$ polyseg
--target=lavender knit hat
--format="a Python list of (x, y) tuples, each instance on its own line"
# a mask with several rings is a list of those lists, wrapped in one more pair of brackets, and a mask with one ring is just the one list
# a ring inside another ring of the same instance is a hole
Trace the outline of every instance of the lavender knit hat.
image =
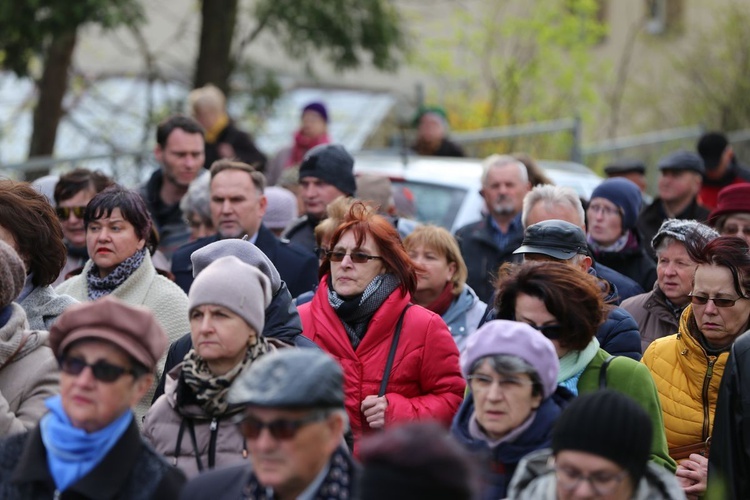
[(525, 361), (533, 367), (542, 381), (543, 395), (545, 399), (552, 395), (556, 391), (559, 368), (559, 361), (553, 343), (540, 332), (527, 324), (508, 320), (494, 320), (486, 323), (469, 337), (465, 348), (460, 357), (461, 369), (464, 377), (468, 377), (469, 371), (476, 361), (485, 357), (499, 355), (513, 355)]
[(285, 229), (289, 223), (297, 217), (298, 206), (297, 197), (290, 190), (277, 186), (272, 186), (263, 190), (267, 200), (267, 206), (265, 215), (263, 217), (263, 224), (270, 229)]

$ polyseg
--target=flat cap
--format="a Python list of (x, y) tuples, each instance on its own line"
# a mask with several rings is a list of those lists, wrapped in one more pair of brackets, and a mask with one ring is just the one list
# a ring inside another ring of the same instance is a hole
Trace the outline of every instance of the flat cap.
[(715, 238), (719, 237), (719, 233), (710, 227), (695, 220), (671, 219), (667, 219), (663, 223), (651, 242), (652, 247), (655, 251), (664, 238), (669, 237), (684, 244), (689, 239), (695, 242), (699, 242), (700, 246), (703, 246)]
[(585, 232), (579, 227), (566, 221), (551, 219), (534, 224), (526, 228), (522, 245), (512, 253), (517, 254), (523, 254), (530, 253), (546, 255), (559, 260), (568, 260), (579, 254), (588, 255), (588, 247)]
[(168, 345), (168, 337), (155, 318), (151, 310), (144, 306), (131, 305), (109, 295), (103, 298), (70, 306), (58, 318), (51, 328), (49, 341), (55, 355), (60, 357), (72, 342), (83, 339), (97, 339), (111, 342), (125, 351), (151, 371), (155, 369), (158, 361), (165, 352)]
[(228, 401), (233, 404), (252, 406), (278, 408), (344, 408), (343, 373), (338, 363), (328, 355), (318, 349), (298, 349), (290, 348), (263, 355), (235, 380), (228, 394)]
[(677, 170), (679, 171), (688, 170), (703, 174), (705, 173), (705, 167), (703, 159), (698, 154), (684, 150), (679, 150), (661, 158), (658, 162), (657, 166), (660, 171), (667, 170)]
[(629, 158), (622, 158), (615, 160), (604, 168), (604, 172), (608, 176), (618, 175), (633, 172), (645, 174), (646, 166), (644, 162), (640, 160)]

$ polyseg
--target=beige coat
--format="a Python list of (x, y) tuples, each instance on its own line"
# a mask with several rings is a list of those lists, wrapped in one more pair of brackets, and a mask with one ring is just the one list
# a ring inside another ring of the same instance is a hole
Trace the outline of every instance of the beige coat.
[[(24, 432), (36, 426), (39, 420), (47, 411), (44, 403), (45, 399), (59, 393), (59, 372), (57, 362), (51, 349), (45, 345), (48, 337), (48, 331), (29, 331), (25, 312), (19, 304), (11, 303), (11, 315), (8, 321), (0, 327), (0, 365), (4, 365), (0, 370), (0, 437)], [(28, 337), (22, 348), (17, 350), (24, 335)], [(17, 351), (16, 355), (6, 365), (7, 360)]]
[[(169, 463), (178, 467), (190, 478), (195, 477), (199, 472), (196, 459), (196, 453), (187, 424), (192, 421), (195, 432), (198, 454), (204, 467), (204, 471), (208, 469), (212, 424), (216, 426), (215, 435), (215, 468), (240, 463), (247, 460), (247, 455), (244, 438), (235, 424), (230, 421), (232, 417), (219, 418), (212, 422), (212, 418), (190, 398), (190, 391), (180, 380), (181, 364), (170, 371), (166, 377), (165, 394), (158, 399), (147, 413), (143, 427), (143, 436)], [(184, 426), (179, 448), (179, 457), (176, 453), (180, 428), (184, 421)], [(178, 405), (178, 400), (187, 399), (188, 401)]]
[[(141, 266), (117, 288), (110, 294), (130, 304), (146, 306), (152, 310), (156, 318), (167, 334), (170, 344), (191, 330), (188, 315), (188, 297), (175, 283), (157, 273), (152, 263), (150, 255), (147, 251)], [(55, 290), (59, 293), (67, 294), (80, 301), (88, 301), (88, 286), (86, 277), (94, 262), (89, 259), (80, 275), (71, 278), (63, 283)], [(135, 408), (136, 417), (139, 424), (149, 407), (166, 358), (166, 351), (158, 363), (156, 381), (148, 392)]]

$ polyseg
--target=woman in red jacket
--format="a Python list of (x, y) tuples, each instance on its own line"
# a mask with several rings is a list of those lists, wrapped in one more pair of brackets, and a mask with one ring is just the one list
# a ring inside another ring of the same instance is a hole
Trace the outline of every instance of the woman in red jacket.
[(458, 351), (449, 331), (440, 316), (416, 305), (409, 305), (417, 283), (417, 268), (405, 251), (395, 228), (385, 218), (372, 213), (359, 201), (351, 207), (344, 221), (334, 233), (320, 269), (321, 281), (312, 301), (299, 307), (304, 334), (338, 360), (344, 370), (346, 407), (355, 441), (355, 456), (358, 450), (357, 440), (365, 433), (399, 421), (434, 419), (449, 425), (462, 400), (465, 385), (460, 372)]

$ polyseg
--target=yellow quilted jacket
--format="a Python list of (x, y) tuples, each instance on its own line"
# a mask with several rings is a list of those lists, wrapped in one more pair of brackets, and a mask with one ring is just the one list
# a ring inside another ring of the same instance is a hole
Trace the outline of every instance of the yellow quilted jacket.
[(657, 339), (649, 346), (641, 360), (650, 369), (658, 390), (663, 414), (667, 441), (670, 448), (695, 444), (706, 440), (711, 434), (721, 378), (723, 374), (728, 356), (728, 351), (716, 356), (709, 356), (696, 338), (690, 333), (688, 325), (692, 318), (692, 306), (687, 306), (680, 319), (679, 330), (677, 334)]

